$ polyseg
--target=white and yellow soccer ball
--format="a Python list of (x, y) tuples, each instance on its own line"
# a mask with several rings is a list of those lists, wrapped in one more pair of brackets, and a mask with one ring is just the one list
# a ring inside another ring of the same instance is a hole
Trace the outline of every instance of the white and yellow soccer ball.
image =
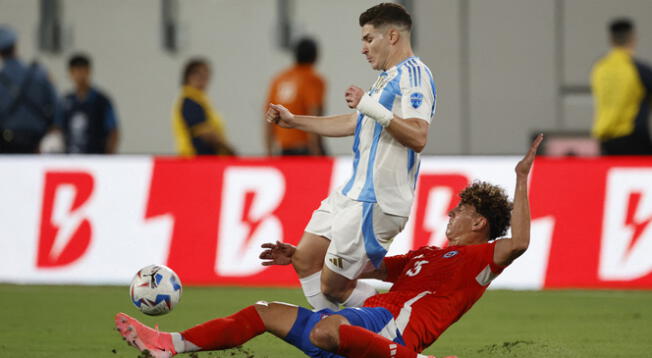
[(182, 291), (181, 281), (175, 272), (166, 266), (162, 265), (149, 265), (139, 270), (132, 280), (130, 287), (130, 296), (133, 303), (140, 311), (148, 315), (161, 315), (170, 312), (178, 303), (180, 299)]

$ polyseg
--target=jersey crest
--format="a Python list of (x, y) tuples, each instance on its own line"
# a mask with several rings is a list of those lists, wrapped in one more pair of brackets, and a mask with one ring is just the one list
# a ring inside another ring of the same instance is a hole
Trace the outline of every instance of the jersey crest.
[(421, 105), (423, 102), (424, 96), (423, 94), (419, 92), (415, 92), (410, 95), (410, 102), (412, 106), (414, 109), (418, 109)]

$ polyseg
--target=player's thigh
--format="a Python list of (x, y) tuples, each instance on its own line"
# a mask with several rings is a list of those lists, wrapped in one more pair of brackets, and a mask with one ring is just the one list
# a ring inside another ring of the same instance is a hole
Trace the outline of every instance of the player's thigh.
[(259, 301), (254, 306), (264, 324), (267, 331), (282, 339), (286, 337), (292, 328), (297, 318), (298, 311), (298, 307), (294, 305), (278, 302), (271, 302)]
[(371, 203), (351, 201), (344, 209), (340, 210), (334, 218), (331, 233), (331, 244), (327, 251), (325, 265), (332, 271), (353, 281), (364, 271), (371, 268), (371, 264), (378, 266), (387, 252), (395, 236), (404, 228), (407, 218), (384, 213), (377, 203)]
[(304, 277), (319, 271), (321, 270), (327, 250), (330, 244), (330, 240), (325, 237), (308, 232), (305, 231), (300, 241), (292, 258), (292, 264), (300, 277)]
[(344, 201), (341, 193), (335, 192), (322, 201), (318, 209), (314, 211), (305, 229), (296, 251), (293, 257), (293, 266), (300, 277), (305, 277), (321, 270), (325, 254), (330, 242), (333, 219)]

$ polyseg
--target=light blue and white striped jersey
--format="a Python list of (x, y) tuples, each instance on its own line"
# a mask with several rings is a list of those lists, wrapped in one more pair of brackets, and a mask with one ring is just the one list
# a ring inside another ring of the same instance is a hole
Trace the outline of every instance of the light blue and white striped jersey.
[[(343, 194), (354, 200), (366, 202), (377, 202), (385, 213), (408, 217), (410, 212), (420, 161), (418, 153), (400, 143), (373, 119), (358, 112), (353, 149), (353, 175), (341, 190)], [(381, 73), (368, 93), (372, 98), (401, 118), (418, 118), (430, 122), (435, 113), (436, 105), (436, 90), (432, 75), (428, 67), (417, 57), (410, 57), (397, 65)]]

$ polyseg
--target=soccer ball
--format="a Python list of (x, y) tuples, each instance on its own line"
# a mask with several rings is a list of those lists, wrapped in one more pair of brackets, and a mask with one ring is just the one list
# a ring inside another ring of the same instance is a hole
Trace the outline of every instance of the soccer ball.
[(148, 315), (161, 315), (170, 312), (179, 301), (182, 291), (181, 281), (175, 272), (163, 265), (149, 265), (139, 270), (132, 280), (130, 287), (130, 296), (133, 303), (140, 311)]

